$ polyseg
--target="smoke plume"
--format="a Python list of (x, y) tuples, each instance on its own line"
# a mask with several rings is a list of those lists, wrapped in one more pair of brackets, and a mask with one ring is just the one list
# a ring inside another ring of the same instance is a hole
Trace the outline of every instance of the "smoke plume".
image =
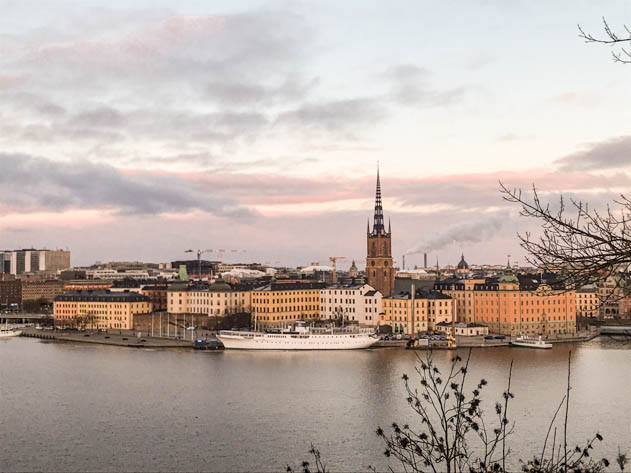
[(508, 218), (508, 213), (498, 213), (483, 219), (478, 219), (455, 224), (449, 226), (440, 232), (433, 235), (426, 239), (421, 241), (407, 251), (405, 255), (412, 255), (439, 250), (453, 243), (476, 243), (491, 238), (504, 224)]

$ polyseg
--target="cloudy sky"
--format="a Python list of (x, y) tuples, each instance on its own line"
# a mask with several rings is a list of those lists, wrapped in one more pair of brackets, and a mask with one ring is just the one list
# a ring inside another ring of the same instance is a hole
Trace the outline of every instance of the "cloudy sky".
[[(517, 262), (525, 262), (514, 233), (532, 229), (498, 193), (498, 181), (527, 188), (534, 182), (552, 200), (561, 192), (600, 205), (628, 188), (631, 180), (631, 67), (612, 63), (608, 46), (588, 45), (578, 38), (577, 23), (600, 35), (603, 15), (616, 28), (631, 23), (631, 1), (575, 0), (542, 2), (493, 0), (264, 2), (256, 1), (140, 1), (0, 0), (0, 247), (69, 247), (76, 265), (111, 260), (167, 261), (183, 257), (185, 248), (240, 249), (226, 258), (297, 265), (341, 255), (360, 260), (365, 256), (365, 221), (372, 213), (376, 167), (380, 162), (386, 219), (391, 217), (395, 260), (408, 250), (427, 251), (442, 264), (455, 264), (463, 251), (470, 263), (503, 262), (510, 253)], [(409, 256), (408, 263), (420, 263), (423, 256)]]

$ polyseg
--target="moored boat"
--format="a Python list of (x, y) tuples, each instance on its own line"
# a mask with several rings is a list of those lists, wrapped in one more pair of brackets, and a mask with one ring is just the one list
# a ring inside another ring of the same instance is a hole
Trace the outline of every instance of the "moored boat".
[(221, 331), (217, 337), (223, 344), (226, 349), (263, 350), (344, 350), (369, 348), (379, 340), (367, 332), (327, 331), (314, 331), (305, 322), (299, 321), (291, 328), (274, 332), (234, 331), (235, 330)]
[(547, 342), (543, 340), (541, 336), (537, 338), (531, 338), (525, 335), (520, 335), (510, 342), (510, 345), (520, 347), (542, 349), (552, 349), (552, 344)]
[(0, 329), (0, 338), (5, 338), (19, 336), (21, 335), (22, 331), (17, 329)]

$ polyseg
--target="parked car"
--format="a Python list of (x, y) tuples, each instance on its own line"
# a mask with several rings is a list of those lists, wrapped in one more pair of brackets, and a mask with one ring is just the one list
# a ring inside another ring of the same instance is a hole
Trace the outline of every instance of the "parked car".
[(492, 336), (488, 335), (484, 337), (486, 341), (487, 340), (492, 340), (495, 338)]

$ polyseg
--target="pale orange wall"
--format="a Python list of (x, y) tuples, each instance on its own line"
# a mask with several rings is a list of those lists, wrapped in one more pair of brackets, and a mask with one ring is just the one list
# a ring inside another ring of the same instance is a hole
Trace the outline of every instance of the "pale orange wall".
[(511, 284), (500, 285), (500, 290), (485, 291), (481, 290), (473, 290), (473, 286), (464, 290), (448, 290), (442, 291), (454, 298), (457, 302), (457, 321), (467, 323), (481, 323), (489, 326), (490, 331), (495, 333), (512, 334), (525, 333), (529, 334), (574, 333), (576, 329), (576, 296), (575, 291), (521, 291), (517, 285)]

